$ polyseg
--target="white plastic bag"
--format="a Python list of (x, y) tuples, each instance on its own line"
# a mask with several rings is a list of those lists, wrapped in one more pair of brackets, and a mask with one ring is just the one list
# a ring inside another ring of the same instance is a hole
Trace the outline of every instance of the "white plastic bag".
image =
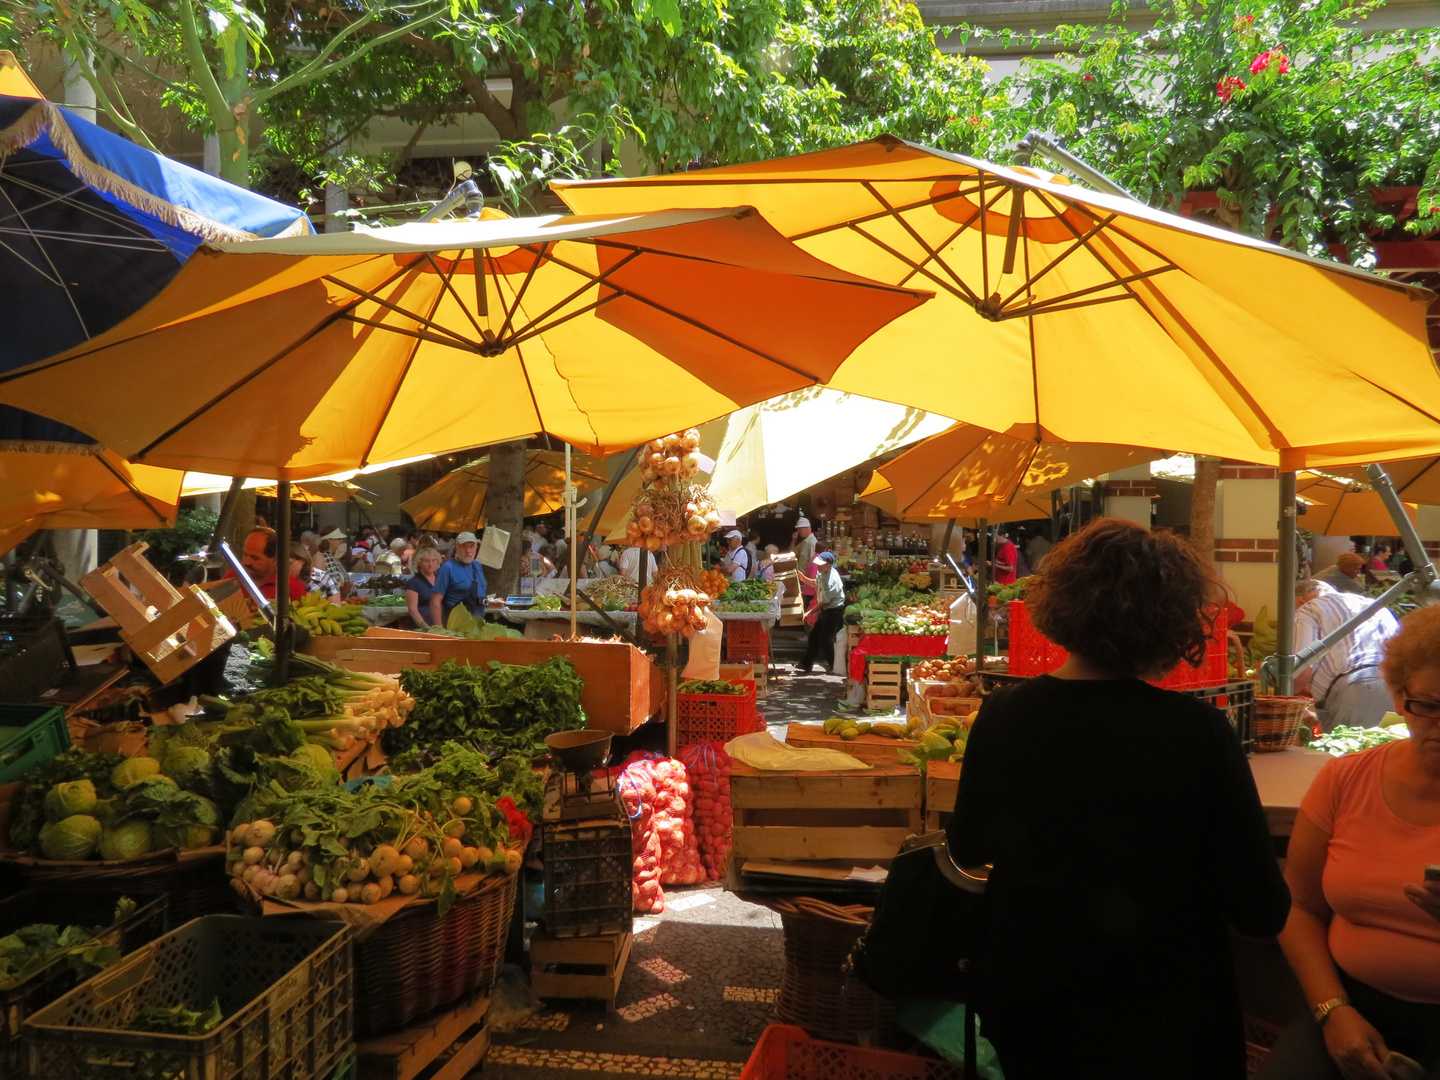
[(723, 620), (715, 613), (702, 609), (706, 620), (705, 628), (695, 633), (689, 640), (689, 659), (682, 673), (683, 679), (718, 680), (721, 655)]
[(952, 656), (966, 656), (976, 653), (977, 649), (976, 607), (968, 594), (963, 593), (950, 606), (949, 635), (946, 652)]
[(478, 559), (482, 566), (499, 569), (502, 565), (510, 542), (510, 532), (491, 525), (484, 528)]
[(848, 670), (848, 629), (842, 625), (841, 629), (837, 632), (834, 642), (834, 660), (832, 666), (832, 674), (845, 677)]

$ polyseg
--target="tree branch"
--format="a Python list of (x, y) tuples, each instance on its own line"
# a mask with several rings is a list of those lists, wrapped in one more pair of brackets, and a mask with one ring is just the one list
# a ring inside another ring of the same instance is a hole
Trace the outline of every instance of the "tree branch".
[(117, 86), (113, 97), (106, 89), (94, 68), (86, 44), (79, 40), (79, 35), (69, 28), (62, 28), (61, 32), (66, 42), (66, 51), (77, 64), (83, 77), (95, 93), (98, 105), (126, 135), (139, 145), (158, 153), (158, 149), (145, 132), (135, 121)]
[(216, 128), (234, 128), (236, 121), (231, 105), (225, 97), (205, 55), (203, 43), (200, 37), (191, 0), (177, 0), (177, 6), (183, 46), (191, 68), (191, 73), (211, 114), (212, 122)]

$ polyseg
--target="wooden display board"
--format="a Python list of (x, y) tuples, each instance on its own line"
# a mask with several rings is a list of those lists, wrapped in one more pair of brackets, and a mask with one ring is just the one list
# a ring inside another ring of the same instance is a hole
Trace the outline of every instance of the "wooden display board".
[(731, 772), (731, 801), (734, 818), (731, 848), (736, 859), (826, 859), (881, 860), (893, 858), (906, 837), (923, 829), (923, 781), (917, 769), (911, 766), (885, 765), (866, 770), (800, 772), (759, 770), (736, 760)]
[(862, 735), (852, 740), (844, 740), (838, 735), (826, 734), (821, 725), (793, 722), (787, 726), (786, 743), (794, 747), (835, 749), (853, 756), (870, 764), (901, 765), (900, 752), (906, 750), (913, 751), (916, 745), (915, 741), (870, 734)]
[(403, 668), (433, 669), (450, 659), (473, 666), (492, 662), (528, 665), (559, 655), (568, 657), (585, 685), (582, 697), (588, 728), (625, 733), (633, 731), (663, 708), (665, 676), (652, 659), (629, 643), (582, 640), (574, 642), (506, 639), (483, 641), (372, 627), (363, 637), (312, 637), (305, 652), (353, 670), (395, 675)]
[(579, 938), (549, 938), (539, 931), (531, 940), (532, 989), (538, 997), (548, 999), (579, 999), (604, 1001), (607, 1011), (613, 1011), (633, 940), (630, 930), (617, 933)]
[(961, 762), (932, 761), (927, 763), (925, 786), (925, 814), (927, 831), (934, 831), (945, 827), (952, 816), (957, 796)]

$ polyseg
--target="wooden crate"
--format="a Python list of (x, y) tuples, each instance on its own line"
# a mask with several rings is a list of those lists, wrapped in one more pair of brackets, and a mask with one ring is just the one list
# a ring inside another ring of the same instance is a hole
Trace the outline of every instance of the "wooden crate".
[[(461, 1080), (483, 1062), (489, 1047), (489, 1029), (486, 1021), (490, 1003), (489, 995), (480, 995), (401, 1031), (362, 1040), (357, 1045), (357, 1080), (412, 1080), (423, 1075), (426, 1080)], [(453, 1052), (442, 1064), (436, 1061), (453, 1048)]]
[(901, 699), (903, 663), (899, 661), (879, 661), (872, 659), (866, 663), (865, 670), (867, 709), (882, 709), (899, 707)]
[(164, 685), (169, 683), (235, 636), (235, 628), (206, 593), (189, 584), (177, 590), (142, 556), (148, 545), (142, 542), (128, 547), (80, 580), (80, 586), (119, 623), (121, 637)]
[(925, 825), (928, 832), (946, 827), (953, 813), (961, 770), (961, 762), (932, 761), (928, 763), (925, 781)]
[(792, 722), (787, 726), (786, 741), (788, 745), (805, 748), (823, 748), (840, 750), (870, 764), (891, 765), (901, 764), (900, 751), (913, 750), (916, 744), (913, 740), (894, 739), (879, 735), (867, 734), (848, 741), (842, 739), (837, 735), (826, 734), (820, 725), (797, 722)]
[[(401, 630), (373, 628), (362, 637), (311, 637), (306, 652), (349, 669), (394, 675), (404, 668), (432, 669), (449, 659), (477, 666), (493, 661), (512, 664), (532, 664), (560, 654), (569, 658), (585, 685), (582, 697), (588, 728), (630, 733), (659, 711), (664, 704), (665, 676), (648, 656), (628, 643), (584, 640), (572, 642), (505, 639), (486, 641), (452, 638)], [(615, 691), (629, 684), (629, 695)]]
[(867, 770), (803, 772), (757, 770), (736, 760), (731, 769), (731, 800), (734, 818), (732, 834), (733, 854), (738, 859), (834, 859), (867, 860), (892, 858), (907, 835), (920, 832), (923, 826), (923, 783), (914, 766), (879, 765)]
[(578, 938), (548, 938), (538, 931), (531, 939), (532, 988), (537, 996), (548, 999), (580, 999), (605, 1001), (607, 1010), (613, 1011), (634, 935), (626, 932)]

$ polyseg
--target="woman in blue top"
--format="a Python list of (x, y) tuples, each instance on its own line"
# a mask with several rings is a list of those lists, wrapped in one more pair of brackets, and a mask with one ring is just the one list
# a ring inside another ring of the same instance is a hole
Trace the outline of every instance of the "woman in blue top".
[(452, 609), (463, 603), (471, 614), (483, 613), (486, 590), (486, 582), (483, 569), (475, 558), (478, 548), (478, 540), (474, 533), (466, 531), (457, 536), (452, 558), (442, 566), (436, 576), (431, 603), (431, 620), (434, 624), (444, 626)]
[(438, 572), (444, 560), (438, 550), (432, 547), (419, 549), (414, 557), (416, 573), (406, 582), (405, 594), (409, 616), (416, 627), (424, 627), (430, 624), (431, 602), (435, 589)]

